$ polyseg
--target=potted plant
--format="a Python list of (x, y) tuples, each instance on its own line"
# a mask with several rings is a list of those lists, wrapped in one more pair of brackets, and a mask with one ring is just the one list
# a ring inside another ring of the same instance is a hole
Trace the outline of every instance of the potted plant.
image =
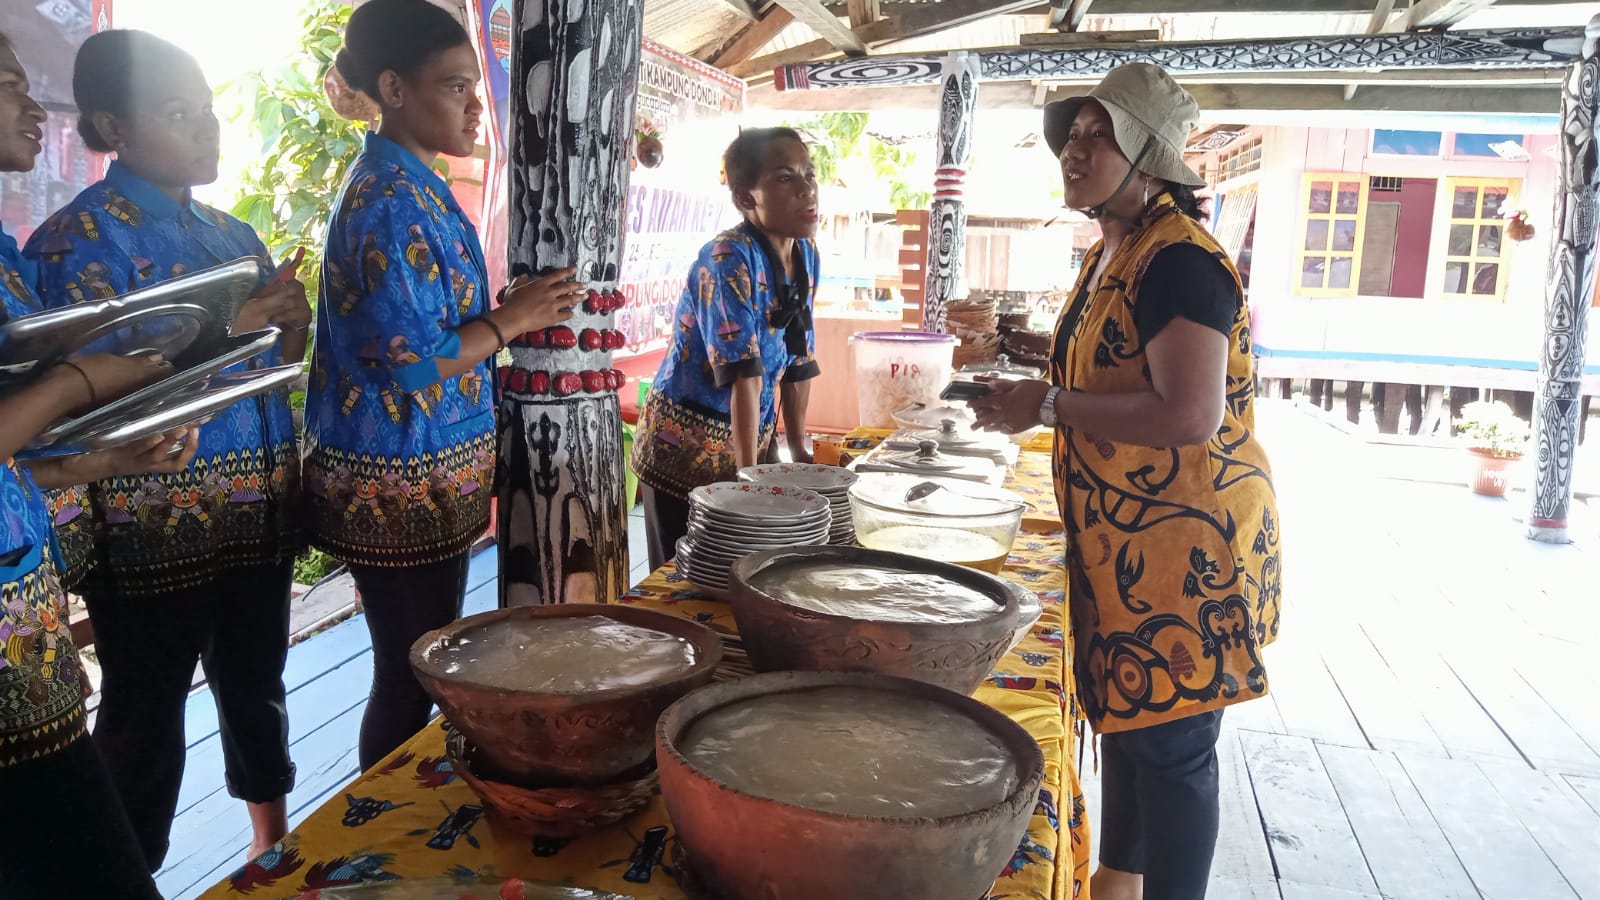
[(1524, 448), (1529, 435), (1528, 423), (1520, 418), (1504, 402), (1479, 400), (1466, 404), (1456, 422), (1458, 433), (1464, 441), (1473, 464), (1471, 485), (1474, 492), (1488, 496), (1503, 497), (1508, 487), (1506, 469), (1524, 455)]
[(1518, 209), (1508, 216), (1507, 235), (1511, 240), (1519, 242), (1526, 241), (1532, 238), (1535, 233), (1535, 228), (1528, 220), (1528, 212), (1524, 209)]

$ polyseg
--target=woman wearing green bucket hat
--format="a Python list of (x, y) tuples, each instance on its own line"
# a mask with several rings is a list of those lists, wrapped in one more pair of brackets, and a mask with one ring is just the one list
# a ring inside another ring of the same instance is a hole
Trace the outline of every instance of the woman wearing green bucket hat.
[(1061, 165), (1066, 204), (1098, 222), (1103, 240), (1086, 257), (1073, 298), (1055, 332), (1049, 381), (995, 382), (988, 397), (973, 402), (979, 427), (1014, 432), (1040, 424), (1056, 428), (1054, 480), (1069, 537), (1067, 554), (1079, 700), (1102, 740), (1100, 863), (1090, 890), (1096, 900), (1203, 900), (1218, 830), (1218, 740), (1224, 707), (1266, 695), (1267, 681), (1259, 650), (1278, 634), (1280, 587), (1280, 538), (1268, 460), (1253, 430), (1253, 364), (1243, 290), (1232, 261), (1204, 227), (1194, 189), (1206, 183), (1183, 162), (1182, 150), (1199, 113), (1194, 99), (1159, 67), (1135, 63), (1113, 69), (1087, 96), (1049, 104), (1044, 111), (1045, 139)]

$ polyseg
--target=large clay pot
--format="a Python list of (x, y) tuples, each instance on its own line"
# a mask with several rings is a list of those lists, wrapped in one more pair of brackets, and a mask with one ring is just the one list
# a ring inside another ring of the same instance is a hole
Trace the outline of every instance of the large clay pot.
[(1472, 461), (1472, 490), (1481, 495), (1496, 497), (1504, 497), (1510, 487), (1506, 469), (1523, 457), (1522, 452), (1515, 452), (1509, 455), (1497, 456), (1485, 449), (1469, 447), (1468, 452)]
[[(627, 606), (588, 604), (515, 607), (467, 617), (424, 635), (412, 646), (410, 660), (417, 678), (448, 719), (476, 748), (486, 778), (522, 787), (598, 785), (647, 772), (652, 760), (655, 725), (663, 710), (690, 691), (710, 681), (722, 658), (722, 640), (710, 629), (681, 617)], [(451, 673), (427, 656), (430, 646), (470, 631), (514, 619), (599, 616), (685, 638), (696, 647), (696, 663), (686, 674), (654, 684), (572, 694), (510, 692), (475, 680), (471, 671)]]
[[(982, 897), (1013, 858), (1037, 801), (1044, 763), (1039, 746), (1024, 729), (988, 705), (921, 682), (866, 674), (781, 672), (753, 676), (696, 690), (664, 713), (657, 731), (657, 758), (662, 792), (675, 832), (685, 848), (695, 879), (711, 894), (723, 900), (972, 900)], [(774, 694), (840, 685), (874, 688), (935, 700), (985, 725), (1015, 752), (1019, 784), (1002, 802), (991, 807), (944, 818), (900, 818), (853, 816), (828, 813), (756, 797), (706, 777), (681, 754), (677, 743), (697, 717), (722, 706)]]
[[(1013, 644), (1019, 619), (1018, 595), (1002, 580), (975, 570), (897, 553), (842, 546), (804, 546), (749, 555), (735, 563), (730, 570), (730, 601), (751, 665), (758, 671), (872, 672), (919, 680), (970, 696)], [(871, 621), (813, 611), (786, 604), (751, 586), (752, 577), (768, 567), (797, 561), (834, 563), (848, 570), (871, 564), (933, 574), (994, 597), (995, 613), (984, 619), (956, 624)]]

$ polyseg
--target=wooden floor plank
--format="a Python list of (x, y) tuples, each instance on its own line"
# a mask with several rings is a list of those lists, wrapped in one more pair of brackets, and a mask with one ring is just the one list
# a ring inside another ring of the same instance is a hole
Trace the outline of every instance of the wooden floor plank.
[(1481, 768), (1523, 825), (1565, 878), (1569, 886), (1584, 900), (1600, 900), (1600, 817), (1561, 776), (1503, 764), (1479, 764)]
[[(1226, 726), (1218, 744), (1220, 821), (1217, 845), (1213, 861), (1208, 896), (1241, 900), (1278, 900), (1280, 895), (1263, 824), (1237, 729)], [(1240, 707), (1265, 702), (1253, 701)]]
[(1593, 752), (1600, 754), (1600, 702), (1595, 701), (1591, 679), (1573, 676), (1587, 670), (1586, 653), (1574, 647), (1545, 642), (1538, 651), (1520, 655), (1514, 658), (1514, 668), (1523, 678)]
[(1384, 897), (1441, 900), (1478, 900), (1479, 894), (1451, 846), (1394, 754), (1322, 745), (1318, 750), (1362, 849), (1368, 865)]
[(1342, 695), (1354, 713), (1362, 732), (1374, 749), (1446, 756), (1446, 750), (1424, 717), (1412, 691), (1394, 674), (1363, 631), (1347, 622), (1320, 633), (1324, 659)]
[(1600, 779), (1569, 775), (1565, 775), (1564, 779), (1588, 804), (1595, 812), (1600, 813)]
[[(307, 737), (299, 751), (307, 761), (302, 767), (295, 789), (288, 798), (291, 829), (359, 774), (355, 744), (348, 739), (358, 728), (365, 705), (365, 700)], [(250, 834), (247, 824), (242, 829), (234, 818), (224, 815), (212, 815), (202, 824), (212, 830), (210, 840), (177, 860), (170, 860), (166, 868), (157, 876), (158, 886), (168, 897), (185, 897), (200, 894), (243, 864)]]
[(1285, 881), (1280, 884), (1283, 900), (1391, 900), (1391, 898), (1375, 893), (1349, 890), (1319, 885), (1304, 885), (1289, 881)]
[(1443, 760), (1427, 757), (1401, 755), (1400, 761), (1476, 886), (1487, 900), (1573, 900), (1576, 896), (1558, 870), (1495, 789), (1477, 763), (1464, 760)]
[(1375, 893), (1377, 889), (1349, 821), (1311, 739), (1301, 737), (1240, 732), (1240, 739), (1277, 872), (1281, 880), (1311, 887), (1326, 887)]
[(1408, 623), (1386, 623), (1382, 619), (1368, 618), (1362, 622), (1362, 629), (1399, 680), (1415, 697), (1416, 705), (1450, 757), (1523, 762), (1521, 753), (1439, 655), (1433, 642), (1416, 639), (1419, 632), (1409, 630)]
[(1285, 637), (1266, 649), (1263, 660), (1268, 672), (1271, 692), (1286, 733), (1346, 746), (1369, 747), (1367, 740), (1309, 635), (1292, 638)]
[(1534, 767), (1571, 774), (1600, 775), (1600, 755), (1590, 748), (1554, 709), (1515, 672), (1496, 657), (1449, 647), (1443, 654), (1451, 669)]

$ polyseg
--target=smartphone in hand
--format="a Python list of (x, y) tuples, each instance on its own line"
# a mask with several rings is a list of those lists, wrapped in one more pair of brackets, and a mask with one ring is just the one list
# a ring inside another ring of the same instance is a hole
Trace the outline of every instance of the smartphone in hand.
[(940, 393), (940, 398), (947, 401), (967, 402), (987, 396), (991, 392), (988, 383), (973, 381), (953, 381)]

